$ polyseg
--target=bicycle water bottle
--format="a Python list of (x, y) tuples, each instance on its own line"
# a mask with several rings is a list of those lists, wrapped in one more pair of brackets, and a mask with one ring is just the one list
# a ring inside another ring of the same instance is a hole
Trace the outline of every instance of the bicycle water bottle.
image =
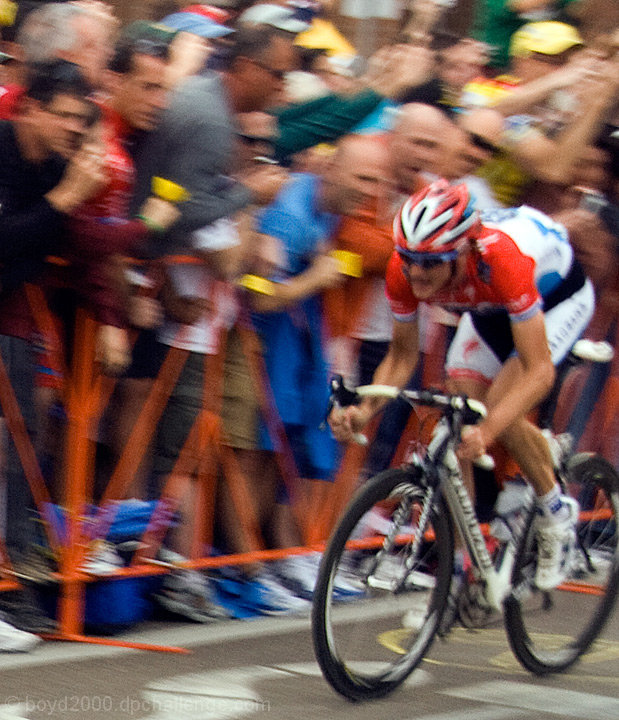
[(530, 503), (532, 492), (531, 487), (523, 481), (515, 479), (505, 481), (502, 489), (498, 494), (494, 509), (496, 516), (490, 524), (490, 534), (500, 542), (506, 543), (515, 535), (519, 534), (523, 528), (526, 520), (526, 511)]

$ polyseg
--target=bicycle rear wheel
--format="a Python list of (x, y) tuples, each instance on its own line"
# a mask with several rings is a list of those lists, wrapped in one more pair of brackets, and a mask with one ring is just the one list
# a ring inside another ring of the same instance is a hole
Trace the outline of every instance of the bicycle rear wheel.
[[(354, 701), (382, 697), (398, 687), (422, 660), (434, 638), (445, 608), (453, 566), (453, 534), (444, 502), (438, 492), (426, 488), (415, 477), (415, 470), (396, 469), (383, 472), (366, 483), (352, 500), (331, 539), (322, 561), (314, 594), (312, 629), (316, 657), (326, 679), (337, 692)], [(355, 588), (355, 594), (343, 595), (337, 591), (342, 578)]]
[(513, 577), (513, 589), (505, 604), (505, 624), (512, 649), (519, 660), (528, 670), (539, 675), (567, 670), (591, 646), (612, 614), (619, 584), (619, 538), (617, 522), (619, 511), (619, 476), (612, 466), (600, 456), (581, 452), (570, 460), (566, 479), (567, 491), (580, 503), (580, 514), (577, 529), (577, 545), (570, 575), (566, 582), (551, 592), (541, 592), (533, 586), (535, 567), (535, 539), (531, 522), (518, 552)]

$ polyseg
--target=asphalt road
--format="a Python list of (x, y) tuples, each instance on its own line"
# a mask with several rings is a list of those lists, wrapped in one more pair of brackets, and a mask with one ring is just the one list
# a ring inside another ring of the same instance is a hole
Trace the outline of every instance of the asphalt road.
[(586, 720), (619, 720), (619, 615), (617, 611), (602, 638), (588, 655), (567, 674), (542, 678), (532, 676), (520, 667), (510, 651), (501, 622), (476, 632), (457, 627), (446, 641), (436, 641), (428, 657), (404, 686), (387, 699), (363, 704), (351, 704), (334, 693), (321, 676), (313, 657), (308, 618), (269, 618), (247, 621), (227, 621), (209, 625), (174, 623), (153, 623), (123, 635), (123, 639), (187, 648), (190, 654), (140, 651), (84, 644), (48, 642), (27, 655), (0, 655), (0, 720), (63, 718), (128, 720), (135, 718), (151, 720), (240, 720), (264, 718), (270, 720), (483, 720), (566, 720), (571, 717)]

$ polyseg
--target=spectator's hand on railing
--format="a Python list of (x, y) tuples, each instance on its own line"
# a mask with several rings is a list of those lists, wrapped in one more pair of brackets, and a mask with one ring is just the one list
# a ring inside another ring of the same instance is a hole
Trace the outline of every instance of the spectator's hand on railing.
[(127, 331), (125, 329), (110, 325), (101, 325), (98, 329), (96, 341), (96, 352), (95, 359), (100, 363), (102, 372), (108, 375), (120, 375), (127, 369), (131, 361), (131, 347)]

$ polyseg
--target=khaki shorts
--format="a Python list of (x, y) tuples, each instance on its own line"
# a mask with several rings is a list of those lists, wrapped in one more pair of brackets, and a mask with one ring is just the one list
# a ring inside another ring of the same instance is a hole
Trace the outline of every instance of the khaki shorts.
[(236, 449), (252, 450), (257, 448), (257, 432), (260, 409), (259, 404), (250, 373), (248, 361), (243, 351), (240, 335), (234, 327), (227, 336), (226, 355), (224, 366), (224, 384), (222, 410), (221, 414), (226, 444)]

